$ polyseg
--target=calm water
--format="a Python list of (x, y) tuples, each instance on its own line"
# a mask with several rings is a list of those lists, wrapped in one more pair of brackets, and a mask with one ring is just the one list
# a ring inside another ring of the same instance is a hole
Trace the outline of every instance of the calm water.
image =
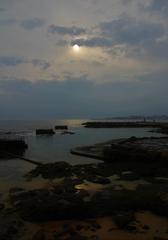
[[(133, 136), (141, 137), (146, 136), (160, 136), (160, 134), (153, 133), (149, 132), (149, 129), (131, 128), (103, 129), (91, 129), (82, 127), (81, 123), (88, 120), (53, 120), (51, 121), (0, 121), (0, 131), (14, 131), (19, 136), (23, 136), (28, 145), (28, 149), (26, 150), (25, 157), (46, 163), (50, 162), (61, 161), (67, 161), (72, 164), (86, 163), (97, 162), (97, 160), (71, 155), (69, 150), (74, 147), (82, 145), (87, 145), (118, 138), (125, 138)], [(0, 160), (0, 189), (3, 188), (4, 181), (13, 182), (17, 182), (22, 180), (25, 173), (34, 168), (34, 165), (25, 162), (17, 159), (13, 160)], [(35, 128), (54, 128), (56, 124), (61, 124), (68, 125), (70, 131), (74, 131), (76, 133), (73, 135), (63, 135), (59, 132), (52, 136), (35, 136)]]

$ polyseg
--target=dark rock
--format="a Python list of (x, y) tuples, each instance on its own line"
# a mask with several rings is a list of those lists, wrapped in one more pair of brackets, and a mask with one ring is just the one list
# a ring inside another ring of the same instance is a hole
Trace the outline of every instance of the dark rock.
[(92, 177), (90, 181), (94, 183), (103, 184), (103, 185), (111, 183), (109, 182), (111, 181), (107, 178), (102, 177), (100, 176), (96, 176), (96, 178)]
[(64, 131), (60, 133), (63, 135), (67, 134), (71, 135), (74, 135), (75, 133), (76, 132), (68, 131)]
[(147, 225), (144, 225), (143, 228), (145, 230), (149, 230), (151, 228)]
[(27, 175), (29, 177), (38, 177), (40, 175), (44, 178), (51, 179), (55, 178), (59, 178), (69, 176), (71, 176), (72, 172), (71, 171), (71, 165), (66, 162), (57, 162), (53, 164), (45, 164), (38, 166)]
[(79, 224), (76, 226), (76, 230), (79, 231), (83, 229), (83, 226)]
[(45, 235), (43, 230), (39, 230), (39, 231), (35, 233), (32, 239), (33, 240), (45, 240), (45, 238), (46, 240)]
[(11, 193), (15, 193), (24, 191), (24, 189), (23, 188), (15, 187), (13, 188), (11, 188), (9, 192)]
[(17, 235), (23, 225), (23, 221), (19, 218), (18, 217), (18, 216), (14, 214), (10, 215), (8, 214), (4, 214), (6, 215), (0, 215), (0, 239), (3, 240), (9, 240), (17, 239)]
[(56, 127), (55, 125), (55, 130), (68, 130), (68, 126), (66, 125), (57, 125)]
[(0, 211), (4, 209), (5, 205), (1, 203), (0, 204)]
[(10, 159), (15, 158), (16, 158), (16, 155), (21, 156), (23, 156), (25, 152), (25, 151), (28, 147), (28, 146), (24, 140), (20, 139), (0, 139), (0, 158)]
[(115, 223), (119, 228), (123, 229), (132, 230), (130, 229), (135, 230), (131, 228), (133, 227), (132, 226), (131, 223), (135, 222), (135, 217), (133, 213), (131, 212), (119, 212), (121, 213), (116, 213), (113, 217), (113, 219)]
[(36, 129), (36, 135), (53, 135), (56, 133), (52, 130), (54, 129)]

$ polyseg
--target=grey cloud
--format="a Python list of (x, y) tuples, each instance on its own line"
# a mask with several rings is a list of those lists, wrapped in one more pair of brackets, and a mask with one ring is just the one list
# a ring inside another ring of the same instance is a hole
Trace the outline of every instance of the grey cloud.
[(149, 6), (146, 8), (154, 11), (157, 11), (166, 12), (164, 13), (168, 12), (168, 1), (166, 0), (153, 0)]
[(49, 69), (48, 68), (52, 65), (50, 63), (44, 60), (37, 59), (33, 59), (32, 62), (33, 66), (38, 67), (43, 70)]
[(112, 39), (109, 39), (101, 37), (92, 37), (94, 38), (86, 39), (81, 39), (73, 40), (71, 43), (72, 45), (77, 44), (81, 46), (96, 47), (111, 47), (113, 44), (114, 43)]
[(16, 66), (21, 64), (30, 63), (35, 67), (37, 67), (43, 70), (44, 70), (48, 69), (51, 65), (48, 61), (41, 59), (34, 59), (30, 60), (22, 57), (12, 56), (0, 56), (0, 68), (7, 66), (5, 67), (16, 67)]
[(2, 8), (0, 8), (0, 12), (3, 12), (7, 10), (8, 9)]
[(28, 30), (32, 30), (36, 28), (39, 28), (45, 25), (45, 20), (40, 18), (33, 18), (35, 19), (30, 19), (24, 20), (21, 22), (21, 26), (25, 29)]
[(8, 66), (8, 67), (12, 66), (10, 67), (14, 67), (20, 64), (22, 64), (26, 62), (27, 62), (24, 58), (20, 57), (10, 56), (0, 56), (0, 67)]
[(55, 34), (65, 35), (69, 35), (73, 36), (74, 34), (74, 36), (79, 35), (85, 33), (86, 33), (86, 29), (79, 27), (74, 26), (70, 27), (58, 26), (53, 24), (49, 26), (48, 29), (48, 33)]
[(108, 22), (104, 22), (100, 24), (100, 28), (103, 36), (111, 37), (116, 43), (137, 44), (158, 38), (164, 34), (164, 29), (162, 25), (160, 24), (143, 22), (143, 21), (140, 22), (133, 18), (122, 18)]
[(1, 19), (0, 22), (0, 26), (6, 26), (15, 25), (17, 23), (16, 19)]
[(133, 0), (121, 0), (121, 1), (124, 5), (128, 5), (128, 4), (132, 3)]
[[(26, 80), (12, 79), (0, 80), (0, 86), (1, 92), (4, 91), (3, 95), (0, 94), (0, 101), (1, 117), (6, 118), (22, 118), (23, 115), (26, 118), (42, 118), (65, 117), (97, 117), (130, 114), (167, 114), (167, 100), (168, 102), (167, 90), (168, 86), (167, 77), (168, 72), (157, 72), (159, 73), (143, 74), (135, 79), (140, 81), (123, 82), (119, 81), (111, 82), (106, 82), (101, 84), (97, 84), (93, 81), (83, 77), (74, 79), (70, 78), (63, 81), (56, 80), (50, 81), (40, 80), (34, 83)], [(13, 98), (8, 96), (16, 96)]]

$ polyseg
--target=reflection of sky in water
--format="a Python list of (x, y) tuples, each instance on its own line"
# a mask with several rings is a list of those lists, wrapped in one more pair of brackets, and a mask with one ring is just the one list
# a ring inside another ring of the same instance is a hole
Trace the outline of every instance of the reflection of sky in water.
[[(97, 162), (97, 160), (71, 155), (69, 151), (71, 148), (82, 145), (86, 145), (93, 144), (99, 142), (117, 138), (121, 138), (135, 136), (139, 137), (146, 136), (155, 136), (160, 134), (148, 132), (148, 129), (133, 128), (129, 129), (124, 128), (110, 129), (92, 129), (81, 127), (81, 120), (67, 120), (63, 121), (0, 121), (0, 130), (15, 131), (26, 131), (25, 139), (28, 144), (29, 148), (26, 150), (25, 157), (39, 161), (44, 162), (67, 161), (72, 164), (76, 164), (81, 163), (85, 164), (93, 162)], [(2, 188), (2, 181), (9, 181), (14, 182), (23, 181), (24, 174), (34, 168), (34, 165), (28, 163), (21, 160), (14, 160), (10, 160), (0, 161), (0, 177), (1, 183), (0, 188)], [(76, 133), (73, 135), (61, 135), (59, 132), (53, 136), (35, 136), (34, 131), (37, 128), (50, 128), (55, 126), (57, 124), (65, 124), (69, 126), (69, 130)], [(20, 134), (23, 135), (23, 132)]]

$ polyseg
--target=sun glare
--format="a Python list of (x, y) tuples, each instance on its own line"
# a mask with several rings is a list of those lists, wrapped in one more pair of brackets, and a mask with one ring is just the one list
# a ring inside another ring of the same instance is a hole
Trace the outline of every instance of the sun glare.
[(75, 44), (74, 46), (73, 44), (73, 50), (76, 51), (76, 52), (80, 50), (80, 49), (79, 45)]

